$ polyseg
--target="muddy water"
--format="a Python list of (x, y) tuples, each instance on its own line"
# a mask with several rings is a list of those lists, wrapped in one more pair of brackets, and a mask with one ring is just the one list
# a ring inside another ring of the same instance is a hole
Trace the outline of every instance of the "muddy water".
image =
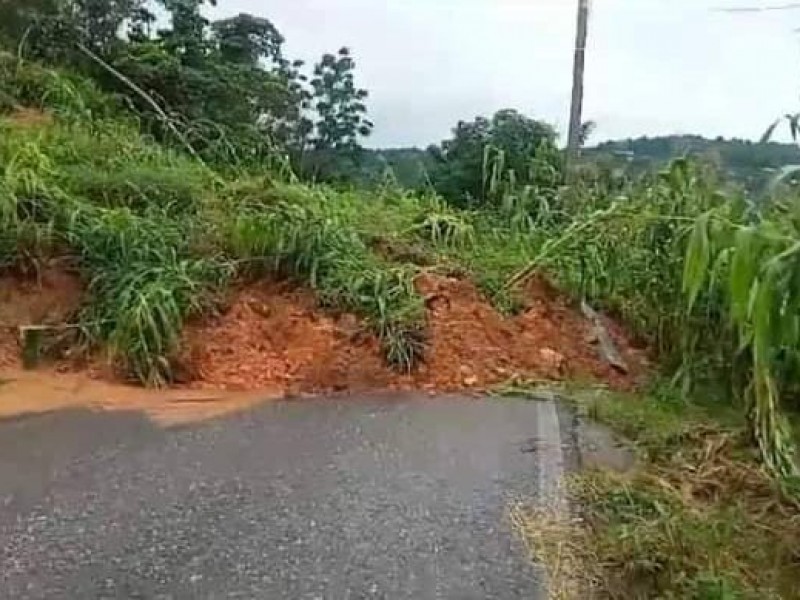
[(262, 402), (281, 397), (284, 391), (278, 388), (244, 392), (233, 392), (180, 389), (152, 390), (98, 380), (83, 374), (61, 373), (43, 370), (29, 371), (0, 371), (0, 419), (29, 414), (45, 413), (66, 408), (80, 407), (108, 411), (141, 411), (161, 426), (173, 426), (206, 420), (248, 408)]

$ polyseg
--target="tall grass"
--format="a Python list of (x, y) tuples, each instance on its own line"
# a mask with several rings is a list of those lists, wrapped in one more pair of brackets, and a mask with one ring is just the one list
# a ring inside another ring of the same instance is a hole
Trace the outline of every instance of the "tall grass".
[(785, 477), (798, 475), (792, 438), (780, 410), (781, 398), (793, 397), (800, 383), (800, 319), (797, 315), (800, 302), (800, 204), (768, 205), (759, 211), (735, 193), (723, 194), (709, 175), (685, 160), (677, 160), (663, 173), (647, 178), (612, 197), (590, 197), (570, 207), (571, 219), (551, 230), (554, 235), (540, 244), (532, 261), (508, 281), (517, 282), (537, 270), (546, 271), (566, 289), (621, 317), (656, 352), (664, 369), (687, 391), (710, 382), (726, 389), (732, 401), (742, 400), (748, 414), (753, 439), (759, 446), (765, 464), (774, 474)]
[(692, 345), (691, 334), (708, 335), (707, 321), (687, 314), (682, 282), (688, 234), (694, 218), (710, 208), (725, 201), (710, 181), (688, 161), (678, 160), (667, 169), (628, 188), (624, 193), (608, 197), (589, 197), (572, 200), (583, 203), (571, 206), (572, 219), (564, 224), (558, 233), (545, 243), (536, 259), (538, 266), (548, 271), (563, 286), (578, 296), (620, 316), (638, 336), (648, 341), (670, 368), (680, 367), (688, 347)]
[(259, 202), (251, 195), (230, 210), (236, 214), (234, 219), (226, 219), (223, 227), (229, 255), (241, 265), (243, 269), (252, 273), (266, 272), (274, 276), (293, 278), (316, 289), (323, 303), (328, 306), (352, 311), (365, 317), (381, 339), (388, 363), (402, 370), (411, 370), (422, 357), (423, 312), (421, 299), (414, 288), (413, 279), (415, 272), (412, 267), (392, 265), (374, 254), (367, 245), (364, 235), (352, 226), (346, 209), (341, 212), (337, 204), (320, 202), (314, 189), (309, 189), (303, 203), (271, 199), (269, 190)]
[(116, 269), (97, 272), (88, 287), (93, 302), (83, 313), (84, 329), (90, 340), (106, 342), (111, 360), (120, 364), (130, 376), (148, 385), (157, 386), (170, 382), (173, 377), (172, 364), (180, 345), (182, 327), (187, 318), (203, 313), (214, 301), (213, 291), (224, 283), (229, 273), (224, 265), (205, 259), (181, 259), (173, 252), (169, 252), (158, 262), (135, 262)]
[(730, 333), (731, 341), (728, 347), (729, 377), (737, 394), (743, 398), (750, 417), (752, 435), (758, 443), (767, 465), (772, 471), (784, 476), (798, 476), (798, 468), (790, 430), (780, 411), (782, 399), (793, 399), (800, 383), (800, 202), (768, 206), (762, 211), (749, 210), (744, 204), (725, 204), (698, 217), (692, 232), (685, 265), (685, 288), (692, 306), (710, 295), (718, 304), (722, 313), (720, 320)]
[(74, 98), (66, 81), (60, 89), (52, 80), (53, 72), (37, 73), (29, 88), (20, 86), (16, 93), (32, 93), (36, 85), (53, 85), (40, 100), (65, 109), (56, 112), (55, 121), (42, 128), (7, 122), (0, 123), (0, 250), (4, 265), (13, 266), (60, 254), (70, 257), (88, 282), (91, 301), (82, 312), (84, 339), (91, 345), (107, 345), (112, 359), (140, 382), (157, 385), (170, 380), (170, 360), (176, 352), (183, 320), (206, 305), (211, 291), (225, 281), (229, 271), (213, 256), (190, 257), (189, 220), (198, 210), (210, 179), (193, 164), (142, 139), (128, 122), (122, 121), (85, 122), (87, 115), (63, 112), (82, 107), (68, 103), (81, 100), (80, 90)]
[(114, 117), (120, 121), (126, 118), (118, 102), (112, 97), (104, 93), (90, 80), (84, 77), (72, 76), (66, 73), (23, 60), (11, 53), (0, 50), (0, 97), (2, 101), (1, 107), (8, 111), (20, 106), (49, 110), (64, 120), (79, 121), (88, 123), (95, 119)]

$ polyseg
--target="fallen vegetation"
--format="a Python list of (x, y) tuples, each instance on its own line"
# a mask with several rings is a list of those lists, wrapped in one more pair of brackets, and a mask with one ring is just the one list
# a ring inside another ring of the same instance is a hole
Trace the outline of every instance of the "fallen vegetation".
[(567, 489), (577, 511), (572, 518), (518, 505), (513, 512), (514, 522), (538, 560), (543, 562), (554, 581), (553, 598), (696, 598), (701, 599), (758, 598), (796, 598), (800, 593), (800, 562), (797, 551), (800, 540), (800, 509), (795, 490), (775, 480), (759, 461), (740, 413), (711, 404), (688, 404), (667, 387), (648, 396), (636, 396), (596, 391), (568, 393), (581, 415), (599, 420), (632, 442), (639, 456), (635, 467), (624, 472), (596, 467), (570, 477)]

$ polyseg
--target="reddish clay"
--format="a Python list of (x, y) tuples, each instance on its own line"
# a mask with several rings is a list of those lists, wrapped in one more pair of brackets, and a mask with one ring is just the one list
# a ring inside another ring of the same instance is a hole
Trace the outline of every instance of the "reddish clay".
[[(419, 277), (416, 284), (426, 303), (428, 344), (425, 361), (411, 376), (394, 373), (384, 364), (378, 340), (352, 315), (331, 315), (318, 310), (313, 295), (281, 284), (263, 283), (238, 289), (229, 308), (222, 316), (189, 327), (184, 361), (197, 386), (242, 390), (279, 385), (290, 392), (311, 392), (389, 388), (420, 388), (434, 390), (480, 389), (518, 377), (554, 380), (591, 379), (620, 389), (634, 385), (634, 377), (617, 372), (599, 358), (591, 337), (591, 325), (544, 281), (533, 281), (525, 290), (526, 309), (516, 317), (504, 318), (484, 299), (470, 281), (426, 274)], [(640, 353), (633, 349), (617, 327), (610, 332), (635, 373), (642, 360)]]
[[(426, 274), (417, 277), (417, 289), (425, 299), (427, 345), (424, 362), (410, 375), (399, 374), (386, 367), (379, 341), (364, 323), (351, 314), (320, 311), (313, 293), (286, 284), (263, 282), (233, 289), (226, 311), (187, 326), (178, 370), (184, 386), (239, 391), (267, 389), (291, 394), (378, 389), (424, 389), (433, 391), (478, 390), (516, 378), (556, 380), (579, 379), (603, 382), (615, 388), (631, 387), (644, 365), (643, 354), (632, 348), (621, 327), (610, 321), (608, 329), (626, 362), (633, 368), (631, 375), (621, 374), (600, 359), (593, 341), (591, 324), (544, 280), (533, 280), (524, 290), (525, 309), (514, 318), (500, 315), (469, 280)], [(79, 278), (50, 267), (34, 279), (8, 275), (0, 278), (0, 367), (6, 371), (20, 368), (19, 326), (27, 324), (62, 324), (69, 321), (81, 303), (82, 289)], [(77, 371), (92, 378), (113, 379), (113, 370), (99, 360), (82, 362), (71, 359), (57, 363), (58, 370)]]

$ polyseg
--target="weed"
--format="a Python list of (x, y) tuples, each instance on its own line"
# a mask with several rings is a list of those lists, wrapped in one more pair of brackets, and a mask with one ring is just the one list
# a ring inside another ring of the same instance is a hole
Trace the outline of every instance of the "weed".
[(475, 242), (474, 229), (467, 214), (450, 208), (441, 201), (433, 201), (429, 209), (418, 218), (411, 231), (421, 236), (432, 245), (450, 247), (463, 248)]
[(213, 300), (212, 291), (223, 283), (229, 274), (223, 267), (206, 260), (180, 259), (172, 254), (163, 257), (161, 262), (154, 264), (144, 262), (128, 264), (118, 270), (104, 271), (93, 279), (89, 287), (93, 302), (84, 314), (85, 330), (91, 341), (104, 341), (108, 343), (110, 359), (119, 362), (128, 373), (139, 381), (156, 387), (172, 380), (172, 360), (179, 347), (182, 325), (188, 317), (202, 313)]
[(668, 386), (660, 385), (644, 396), (619, 395), (597, 390), (569, 390), (567, 395), (579, 412), (596, 418), (630, 439), (641, 455), (634, 470), (625, 474), (594, 470), (570, 476), (567, 487), (580, 512), (580, 519), (570, 520), (527, 509), (515, 511), (517, 526), (536, 554), (552, 570), (556, 564), (569, 565), (569, 592), (563, 598), (776, 598), (798, 597), (800, 577), (795, 551), (800, 540), (800, 503), (762, 468), (746, 439), (743, 414), (711, 400), (700, 404), (690, 403)]
[(184, 214), (196, 211), (206, 193), (207, 179), (202, 172), (188, 171), (184, 168), (143, 166), (134, 164), (114, 171), (101, 171), (83, 166), (62, 169), (59, 174), (62, 188), (74, 196), (80, 197), (96, 205), (112, 207), (128, 207), (134, 210), (141, 211), (153, 206), (158, 206), (167, 214)]

